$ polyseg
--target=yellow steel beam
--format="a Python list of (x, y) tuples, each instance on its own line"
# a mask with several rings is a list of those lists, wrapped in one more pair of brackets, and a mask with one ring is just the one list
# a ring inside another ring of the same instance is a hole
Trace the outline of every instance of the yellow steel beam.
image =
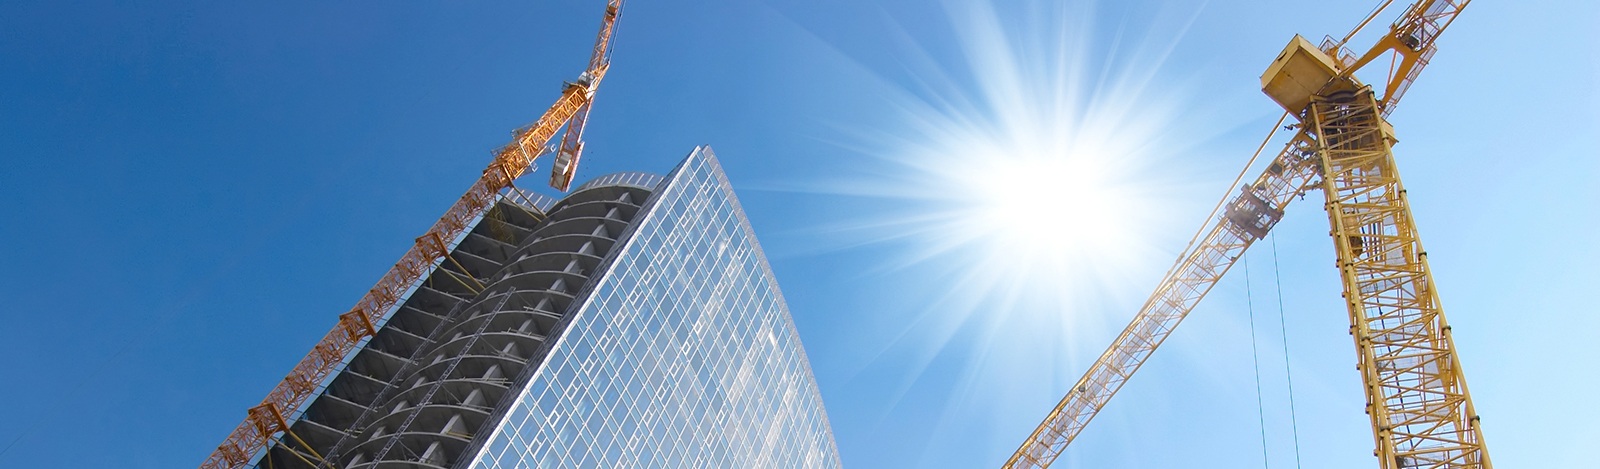
[(1336, 92), (1313, 100), (1306, 117), (1308, 129), (1314, 132), (1323, 189), (1354, 339), (1380, 466), (1385, 469), (1418, 468), (1492, 468), (1450, 333), (1391, 151), (1392, 138), (1382, 117), (1380, 103), (1368, 86), (1357, 90)]
[(1316, 184), (1317, 167), (1309, 157), (1313, 155), (1312, 141), (1305, 132), (1294, 137), (1257, 178), (1220, 207), (1219, 216), (1209, 220), (1197, 240), (1175, 263), (1130, 323), (1006, 462), (1004, 468), (1047, 468), (1087, 425), (1232, 266), (1252, 243), (1265, 236), (1294, 198)]

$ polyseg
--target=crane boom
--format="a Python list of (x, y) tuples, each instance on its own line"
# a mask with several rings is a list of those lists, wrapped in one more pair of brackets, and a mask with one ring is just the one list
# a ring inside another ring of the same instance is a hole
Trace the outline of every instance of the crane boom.
[[(1434, 42), (1471, 0), (1419, 0), (1391, 25), (1390, 32), (1360, 58), (1341, 52), (1345, 43), (1372, 19), (1371, 15), (1341, 41), (1326, 40), (1319, 49), (1297, 36), (1263, 76), (1263, 89), (1300, 121), (1300, 130), (1260, 177), (1228, 201), (1225, 215), (1208, 219), (1199, 242), (1186, 249), (1132, 321), (1006, 462), (1004, 467), (1048, 467), (1256, 239), (1266, 235), (1293, 197), (1311, 188), (1323, 188), (1355, 340), (1380, 464), (1384, 468), (1492, 468), (1449, 332), (1393, 161), (1393, 132), (1385, 119), (1435, 52)], [(1394, 54), (1381, 98), (1354, 78), (1354, 72), (1386, 53)], [(1373, 13), (1374, 17), (1393, 0), (1385, 0)]]
[(1236, 262), (1251, 244), (1265, 235), (1282, 215), (1285, 208), (1296, 196), (1315, 186), (1316, 165), (1309, 158), (1313, 149), (1308, 135), (1302, 132), (1293, 138), (1259, 176), (1225, 204), (1223, 210), (1202, 229), (1203, 236), (1185, 252), (1168, 272), (1134, 318), (1005, 464), (1005, 468), (1039, 468), (1048, 467), (1186, 316)]
[(202, 469), (232, 469), (244, 466), (288, 427), (287, 419), (317, 392), (318, 387), (347, 357), (363, 339), (374, 334), (383, 317), (403, 299), (405, 294), (445, 259), (451, 243), (460, 238), (515, 180), (532, 168), (535, 160), (549, 151), (545, 146), (565, 125), (568, 129), (562, 148), (569, 144), (576, 149), (553, 165), (552, 186), (565, 191), (576, 171), (583, 122), (598, 86), (609, 67), (610, 51), (623, 0), (609, 0), (598, 39), (587, 68), (577, 81), (565, 85), (559, 98), (537, 121), (516, 131), (512, 142), (496, 151), (492, 161), (479, 178), (447, 211), (357, 303), (351, 310), (340, 315), (336, 324), (268, 395), (260, 404), (248, 410), (247, 416), (201, 465)]
[(589, 98), (569, 118), (570, 122), (560, 144), (552, 168), (550, 186), (560, 191), (566, 191), (574, 177), (583, 148), (581, 137), (586, 124), (593, 97), (592, 89), (609, 68), (611, 49), (611, 45), (614, 41), (616, 20), (623, 5), (623, 0), (608, 0), (606, 12), (600, 28), (587, 70), (580, 78), (578, 84), (590, 87), (591, 91)]
[(1394, 56), (1386, 79), (1384, 92), (1379, 103), (1380, 109), (1386, 116), (1409, 88), (1436, 51), (1435, 41), (1472, 0), (1421, 0), (1409, 7), (1391, 26), (1390, 31), (1363, 55), (1352, 62), (1339, 64), (1346, 74), (1362, 68), (1384, 54), (1392, 52)]

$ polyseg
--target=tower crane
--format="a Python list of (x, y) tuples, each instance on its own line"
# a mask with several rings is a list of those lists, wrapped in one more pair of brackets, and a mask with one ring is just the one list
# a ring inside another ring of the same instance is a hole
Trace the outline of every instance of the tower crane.
[[(532, 124), (515, 130), (512, 142), (495, 151), (493, 160), (479, 178), (405, 254), (349, 311), (340, 315), (334, 328), (326, 334), (260, 404), (249, 409), (244, 419), (200, 466), (204, 469), (233, 469), (247, 466), (253, 457), (289, 428), (288, 421), (364, 338), (374, 335), (381, 320), (403, 300), (406, 293), (444, 261), (451, 245), (465, 234), (475, 220), (483, 216), (513, 182), (534, 167), (534, 161), (548, 153), (554, 153), (549, 184), (557, 190), (566, 191), (575, 175), (583, 147), (582, 134), (597, 88), (609, 69), (615, 27), (625, 0), (608, 0), (599, 32), (586, 69), (575, 81), (565, 83), (557, 100)], [(559, 146), (546, 146), (564, 128)]]
[[(1358, 57), (1344, 45), (1393, 3), (1385, 0), (1342, 40), (1326, 39), (1318, 46), (1297, 35), (1262, 75), (1263, 91), (1298, 121), (1285, 128), (1298, 131), (1257, 178), (1220, 202), (1131, 322), (1003, 465), (1007, 468), (1040, 468), (1049, 466), (1253, 243), (1267, 235), (1292, 200), (1315, 188), (1323, 191), (1348, 315), (1380, 468), (1492, 468), (1449, 326), (1445, 319), (1391, 149), (1396, 140), (1386, 119), (1436, 50), (1435, 41), (1471, 0), (1419, 0), (1407, 8), (1374, 46)], [(1379, 92), (1353, 75), (1386, 55), (1391, 63)]]

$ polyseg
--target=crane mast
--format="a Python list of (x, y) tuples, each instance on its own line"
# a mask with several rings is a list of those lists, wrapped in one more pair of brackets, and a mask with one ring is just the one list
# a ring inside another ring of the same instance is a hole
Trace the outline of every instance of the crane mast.
[(1352, 325), (1350, 332), (1354, 342), (1381, 468), (1490, 468), (1490, 464), (1448, 324), (1443, 313), (1390, 147), (1394, 140), (1388, 130), (1374, 92), (1366, 86), (1353, 90), (1339, 90), (1314, 98), (1306, 113), (1306, 127), (1316, 134), (1318, 160), (1340, 273)]
[(609, 66), (616, 25), (624, 0), (609, 0), (588, 66), (575, 82), (566, 83), (555, 103), (531, 125), (515, 130), (513, 141), (495, 152), (493, 160), (479, 178), (405, 254), (351, 310), (340, 315), (336, 324), (261, 402), (247, 411), (247, 416), (199, 467), (203, 469), (231, 469), (245, 467), (254, 456), (289, 428), (288, 421), (362, 340), (375, 334), (377, 325), (425, 275), (433, 271), (449, 253), (449, 246), (473, 225), (515, 180), (533, 168), (535, 160), (551, 151), (546, 146), (565, 125), (566, 129), (552, 168), (551, 186), (564, 192), (573, 178), (583, 146), (581, 136), (594, 95)]
[[(1254, 182), (1245, 186), (1215, 212), (1161, 282), (1133, 320), (1006, 462), (1004, 467), (1048, 467), (1256, 239), (1266, 235), (1295, 196), (1317, 187), (1323, 192), (1351, 326), (1379, 464), (1383, 468), (1492, 468), (1447, 322), (1443, 314), (1392, 153), (1393, 131), (1385, 119), (1435, 52), (1434, 42), (1471, 0), (1422, 0), (1410, 6), (1375, 45), (1358, 59), (1342, 47), (1388, 5), (1386, 1), (1340, 42), (1328, 39), (1318, 48), (1297, 35), (1262, 77), (1264, 91), (1300, 121), (1297, 133)], [(1356, 79), (1353, 73), (1387, 53), (1392, 57), (1382, 96)]]

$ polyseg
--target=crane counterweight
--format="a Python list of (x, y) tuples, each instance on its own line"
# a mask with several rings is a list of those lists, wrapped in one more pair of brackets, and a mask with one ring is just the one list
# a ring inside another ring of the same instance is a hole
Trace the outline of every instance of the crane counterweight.
[(1296, 35), (1262, 75), (1261, 79), (1263, 91), (1287, 111), (1296, 116), (1309, 105), (1313, 96), (1340, 74), (1333, 59), (1302, 36)]

